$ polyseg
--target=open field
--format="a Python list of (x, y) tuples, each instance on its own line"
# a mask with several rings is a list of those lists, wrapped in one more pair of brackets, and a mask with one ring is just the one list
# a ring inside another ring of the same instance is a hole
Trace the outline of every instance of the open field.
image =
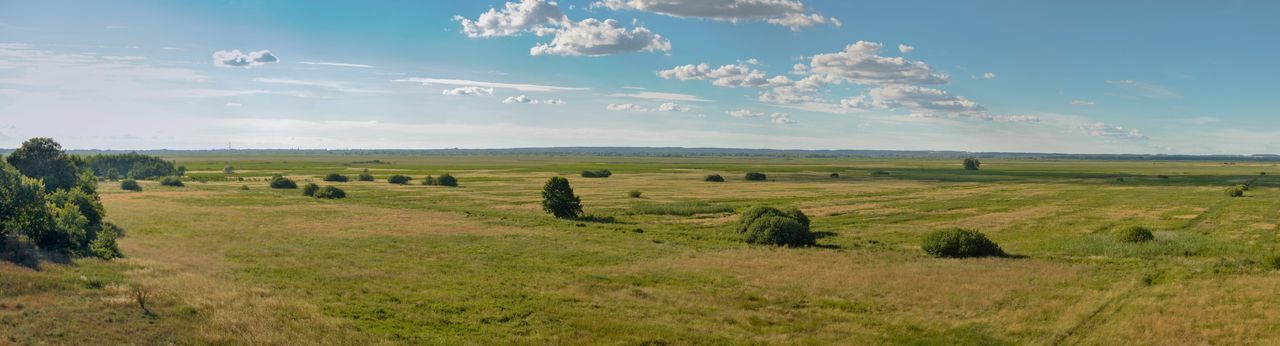
[[(378, 157), (341, 155), (223, 156), (167, 157), (187, 167), (191, 181), (181, 189), (141, 181), (144, 192), (123, 192), (113, 183), (101, 184), (108, 220), (125, 227), (124, 259), (108, 262), (86, 258), (69, 264), (43, 263), (36, 269), (0, 262), (0, 344), (78, 343), (91, 338), (102, 344), (224, 343), (235, 344), (584, 344), (862, 343), (869, 344), (1238, 344), (1280, 339), (1280, 276), (1261, 263), (1276, 251), (1276, 228), (1280, 220), (1280, 180), (1260, 172), (1280, 172), (1271, 162), (1201, 162), (984, 160), (981, 172), (964, 172), (958, 160), (892, 159), (685, 158), (565, 156), (390, 156)], [(813, 220), (819, 247), (781, 248), (743, 244), (732, 230), (737, 211), (755, 204), (801, 207)], [(918, 245), (925, 232), (956, 226), (982, 230), (1014, 257), (994, 259), (937, 259), (925, 256)], [(539, 208), (541, 184), (554, 175), (568, 176), (589, 214), (612, 222), (554, 220)], [(269, 190), (265, 179), (276, 173), (347, 190), (348, 199), (322, 200), (302, 196), (299, 190)], [(1113, 229), (1140, 224), (1156, 229), (1154, 242), (1128, 245), (1112, 239)], [(354, 177), (367, 167), (378, 182), (324, 183), (320, 178), (333, 171)], [(459, 188), (419, 185), (416, 179), (446, 173), (459, 177)], [(1224, 187), (1254, 181), (1245, 198), (1226, 197)], [(610, 169), (613, 177), (590, 179), (576, 176), (587, 169)], [(390, 185), (384, 179), (393, 173), (415, 177), (411, 185)], [(771, 181), (747, 182), (741, 177), (748, 170), (767, 173)], [(724, 174), (725, 183), (703, 182), (703, 175)], [(150, 315), (138, 308), (138, 295), (145, 296)], [(229, 163), (237, 172), (227, 177), (221, 169)]]

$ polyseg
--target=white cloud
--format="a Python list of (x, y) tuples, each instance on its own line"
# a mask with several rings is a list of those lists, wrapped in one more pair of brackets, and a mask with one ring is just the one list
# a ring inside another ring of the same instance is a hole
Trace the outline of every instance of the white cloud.
[(485, 38), (511, 36), (519, 35), (524, 32), (544, 29), (549, 26), (568, 21), (567, 17), (563, 14), (556, 3), (542, 0), (524, 0), (518, 3), (505, 3), (501, 11), (492, 8), (487, 12), (481, 14), (475, 21), (459, 16), (454, 16), (454, 20), (461, 23), (463, 33), (472, 38)]
[(918, 61), (912, 61), (899, 57), (886, 57), (878, 55), (884, 44), (872, 42), (859, 41), (847, 46), (844, 51), (839, 52), (813, 55), (809, 64), (809, 71), (827, 81), (846, 81), (858, 84), (871, 85), (901, 84), (910, 85), (928, 85), (947, 84), (949, 76), (938, 73), (926, 64)]
[(1144, 140), (1149, 138), (1138, 129), (1126, 128), (1121, 126), (1103, 123), (1095, 123), (1081, 124), (1077, 125), (1076, 129), (1088, 135), (1092, 136), (1112, 138), (1123, 139)]
[(726, 113), (734, 117), (743, 118), (754, 118), (761, 117), (765, 115), (765, 113), (759, 112), (754, 111), (746, 109), (739, 109), (741, 110), (730, 111)]
[(501, 102), (508, 104), (534, 104), (557, 105), (561, 105), (566, 103), (562, 100), (556, 99), (545, 99), (539, 100), (530, 98), (524, 95), (518, 95), (520, 96), (508, 97)]
[(775, 124), (784, 125), (796, 124), (797, 122), (790, 117), (790, 114), (786, 113), (773, 113), (771, 116), (771, 122)]
[(687, 112), (689, 108), (675, 103), (667, 103), (663, 103), (658, 107), (657, 111), (662, 112)]
[(450, 89), (446, 89), (442, 91), (442, 95), (457, 96), (464, 96), (473, 95), (475, 96), (492, 95), (494, 90), (493, 88), (486, 88), (475, 86), (466, 86)]
[(608, 104), (606, 107), (607, 110), (612, 111), (626, 111), (639, 112), (648, 111), (648, 109), (644, 107), (635, 104), (627, 103), (621, 104)]
[(987, 72), (982, 75), (983, 80), (984, 79), (990, 80), (998, 78), (997, 77), (996, 74), (992, 72)]
[(574, 56), (600, 56), (643, 51), (658, 51), (667, 52), (671, 50), (671, 45), (670, 41), (644, 27), (638, 27), (628, 30), (612, 18), (601, 21), (593, 18), (589, 18), (578, 23), (568, 22), (560, 29), (554, 31), (554, 37), (551, 43), (539, 44), (529, 50), (532, 56), (547, 55)]
[(869, 105), (886, 109), (904, 109), (910, 112), (912, 116), (929, 118), (938, 117), (961, 118), (970, 118), (990, 120), (990, 115), (986, 113), (986, 108), (972, 101), (960, 96), (952, 96), (944, 90), (915, 86), (890, 85), (873, 89), (868, 92), (871, 101), (867, 104), (864, 100), (848, 101), (841, 104), (857, 105), (860, 101), (864, 105)]
[(898, 49), (901, 53), (906, 54), (913, 52), (915, 49), (914, 47), (909, 45), (903, 44), (898, 44)]
[(704, 63), (696, 65), (691, 64), (679, 66), (666, 70), (661, 70), (656, 74), (665, 79), (690, 80), (710, 80), (713, 85), (728, 87), (756, 87), (765, 85), (769, 83), (764, 72), (749, 67), (742, 63), (723, 65), (714, 69)]
[(330, 66), (341, 67), (366, 68), (374, 68), (375, 66), (363, 64), (346, 63), (332, 62), (315, 62), (303, 61), (298, 64)]
[(816, 13), (806, 14), (807, 10), (800, 1), (792, 0), (603, 0), (593, 3), (593, 7), (603, 6), (615, 10), (636, 10), (683, 18), (697, 18), (736, 23), (740, 21), (755, 21), (762, 20), (772, 24), (787, 27), (794, 31), (822, 24), (829, 24), (838, 27), (842, 24), (834, 17), (828, 18)]
[(607, 96), (620, 97), (625, 97), (642, 99), (664, 101), (690, 101), (703, 102), (710, 101), (694, 95), (674, 93), (656, 92), (647, 92), (627, 93), (618, 93), (610, 94)]
[(567, 87), (557, 86), (528, 84), (489, 82), (467, 80), (449, 79), (423, 78), (412, 77), (393, 80), (393, 82), (407, 82), (420, 83), (425, 86), (438, 85), (473, 86), (507, 89), (529, 92), (575, 91), (590, 90), (586, 88)]
[(238, 50), (230, 51), (218, 51), (214, 53), (212, 57), (214, 65), (221, 67), (238, 67), (251, 68), (261, 66), (268, 63), (274, 63), (279, 62), (278, 57), (274, 56), (270, 51), (264, 50), (253, 52), (246, 54)]
[(1092, 106), (1096, 105), (1096, 102), (1088, 100), (1076, 99), (1070, 102), (1071, 105), (1086, 106)]
[(635, 90), (645, 90), (647, 89), (642, 87), (626, 86), (621, 87), (624, 89)]

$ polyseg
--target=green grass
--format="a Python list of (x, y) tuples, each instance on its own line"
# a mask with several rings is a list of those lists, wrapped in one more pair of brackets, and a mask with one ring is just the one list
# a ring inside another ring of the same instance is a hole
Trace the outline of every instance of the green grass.
[(704, 201), (698, 201), (681, 201), (665, 203), (640, 203), (635, 205), (631, 208), (634, 212), (642, 214), (662, 215), (691, 216), (697, 214), (707, 214), (732, 212), (734, 209), (728, 206), (715, 204)]

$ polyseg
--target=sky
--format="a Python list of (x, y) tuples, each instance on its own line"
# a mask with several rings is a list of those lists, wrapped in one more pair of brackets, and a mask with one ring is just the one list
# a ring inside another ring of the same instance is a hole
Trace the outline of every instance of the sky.
[(1280, 154), (1280, 104), (1274, 101), (1280, 69), (1280, 1), (1029, 1), (601, 0), (569, 1), (0, 1), (0, 148), (14, 148), (30, 137), (51, 137), (73, 149), (402, 149), (600, 146), (933, 150), (1088, 153)]

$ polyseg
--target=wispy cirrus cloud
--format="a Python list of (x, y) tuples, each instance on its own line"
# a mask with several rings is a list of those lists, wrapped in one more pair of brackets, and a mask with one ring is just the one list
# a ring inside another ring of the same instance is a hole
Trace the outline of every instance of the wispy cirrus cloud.
[(425, 86), (438, 85), (471, 86), (495, 88), (510, 89), (528, 92), (578, 91), (590, 90), (589, 88), (569, 87), (546, 85), (496, 82), (475, 81), (471, 80), (449, 79), (427, 78), (410, 77), (392, 80), (394, 82), (400, 82), (419, 83)]
[(310, 65), (316, 65), (327, 66), (340, 67), (363, 68), (375, 68), (375, 66), (363, 64), (348, 63), (330, 62), (318, 62), (304, 61), (300, 61), (299, 64)]
[(220, 67), (233, 67), (252, 68), (262, 66), (269, 63), (276, 63), (280, 61), (279, 58), (274, 55), (268, 50), (264, 50), (242, 53), (239, 49), (228, 51), (220, 51), (214, 52), (212, 57), (214, 65)]

